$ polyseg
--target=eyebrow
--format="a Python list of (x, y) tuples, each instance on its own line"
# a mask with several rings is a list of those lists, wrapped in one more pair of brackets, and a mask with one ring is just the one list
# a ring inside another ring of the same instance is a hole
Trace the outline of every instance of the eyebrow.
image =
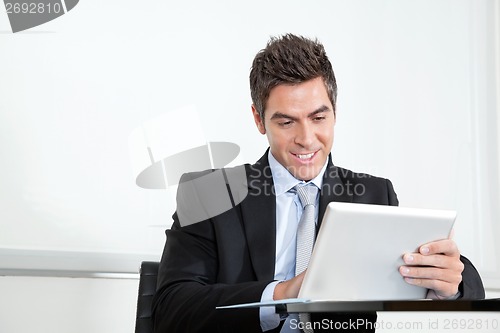
[[(281, 112), (277, 112), (273, 114), (270, 119), (272, 120), (275, 119), (288, 119), (296, 121), (298, 118), (286, 114)], [(318, 114), (319, 113), (328, 112), (331, 110), (325, 105), (322, 106), (309, 114), (308, 113), (307, 117), (311, 118)]]

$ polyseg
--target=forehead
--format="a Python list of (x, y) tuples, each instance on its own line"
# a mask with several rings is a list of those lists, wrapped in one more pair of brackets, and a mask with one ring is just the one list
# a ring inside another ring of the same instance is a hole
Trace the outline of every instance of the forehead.
[(325, 106), (328, 108), (324, 111), (334, 111), (326, 87), (322, 78), (318, 77), (298, 84), (281, 84), (273, 88), (270, 92), (266, 105), (266, 111), (265, 109), (266, 118), (270, 118), (276, 112), (297, 116), (303, 114), (308, 114)]

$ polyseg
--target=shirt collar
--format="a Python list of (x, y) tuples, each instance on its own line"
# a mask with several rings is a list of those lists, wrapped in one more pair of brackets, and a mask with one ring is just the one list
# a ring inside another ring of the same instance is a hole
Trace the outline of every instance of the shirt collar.
[[(278, 196), (285, 193), (298, 184), (302, 183), (306, 184), (306, 182), (301, 180), (296, 179), (290, 172), (275, 159), (270, 150), (269, 149), (268, 156), (269, 164), (271, 169), (275, 191), (275, 195)], [(326, 169), (328, 162), (328, 158), (318, 175), (313, 179), (307, 183), (312, 183), (320, 189), (321, 189), (323, 181), (323, 176)]]

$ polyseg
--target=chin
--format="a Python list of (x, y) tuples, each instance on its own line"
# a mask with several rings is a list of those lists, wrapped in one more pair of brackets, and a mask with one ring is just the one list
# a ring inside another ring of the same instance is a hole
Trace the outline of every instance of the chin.
[(296, 175), (295, 176), (297, 179), (302, 180), (307, 182), (314, 178), (318, 175), (319, 171), (315, 172), (316, 171), (311, 171), (309, 172)]

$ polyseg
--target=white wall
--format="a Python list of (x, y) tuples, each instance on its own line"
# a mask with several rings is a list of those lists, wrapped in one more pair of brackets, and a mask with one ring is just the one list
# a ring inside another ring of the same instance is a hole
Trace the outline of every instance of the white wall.
[(28, 333), (32, 332), (47, 333), (87, 333), (134, 332), (138, 286), (138, 279), (106, 279), (35, 277), (0, 277), (0, 332), (5, 333)]
[[(171, 223), (172, 191), (145, 190), (135, 186), (128, 141), (131, 132), (146, 121), (189, 104), (197, 106), (206, 141), (231, 141), (241, 146), (240, 161), (254, 162), (268, 145), (252, 124), (247, 78), (253, 55), (264, 46), (270, 35), (291, 32), (317, 37), (324, 42), (333, 64), (339, 86), (338, 118), (333, 156), (338, 165), (391, 178), (403, 206), (457, 209), (456, 239), (463, 253), (474, 261), (490, 288), (500, 288), (500, 248), (495, 241), (499, 236), (499, 121), (499, 6), (496, 0), (425, 0), (285, 1), (255, 1), (237, 4), (231, 1), (149, 2), (82, 0), (71, 12), (47, 24), (19, 34), (11, 34), (6, 15), (0, 13), (0, 219), (0, 274), (9, 275), (53, 271), (60, 275), (77, 275), (82, 270), (134, 273), (141, 259), (158, 259), (164, 242), (163, 229)], [(28, 331), (74, 332), (131, 331), (137, 280), (44, 278), (7, 276), (0, 279), (0, 316), (19, 319), (28, 311), (39, 320), (24, 322)], [(56, 310), (65, 311), (69, 320), (57, 327), (50, 319)], [(10, 332), (16, 322), (0, 319), (0, 331)], [(113, 324), (102, 317), (101, 305), (112, 309)], [(95, 305), (87, 298), (105, 289), (111, 290), (109, 297), (95, 297)], [(17, 306), (10, 306), (24, 287), (29, 290)], [(190, 128), (188, 118), (178, 128)]]

